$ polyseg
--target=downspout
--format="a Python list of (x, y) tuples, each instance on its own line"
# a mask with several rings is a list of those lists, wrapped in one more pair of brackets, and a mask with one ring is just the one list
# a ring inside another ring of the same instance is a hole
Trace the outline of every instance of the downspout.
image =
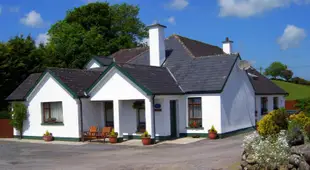
[(151, 101), (152, 105), (151, 107), (152, 111), (150, 112), (152, 113), (154, 128), (153, 127), (154, 140), (154, 144), (156, 141), (156, 131), (155, 116), (154, 106), (155, 102), (155, 95), (153, 95), (152, 98), (152, 103)]
[(82, 112), (83, 108), (81, 98), (80, 97), (78, 98), (80, 103), (79, 107), (80, 111), (80, 128), (81, 138), (82, 142), (84, 142), (83, 127), (83, 110)]

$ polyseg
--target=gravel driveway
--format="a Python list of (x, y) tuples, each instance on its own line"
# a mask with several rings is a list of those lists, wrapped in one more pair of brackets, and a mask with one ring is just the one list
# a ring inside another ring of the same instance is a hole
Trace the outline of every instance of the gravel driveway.
[(50, 169), (71, 169), (76, 170), (83, 169), (131, 170), (138, 170), (142, 169), (149, 170), (161, 169), (166, 170), (211, 169), (238, 169), (238, 164), (242, 150), (241, 145), (244, 134), (223, 139), (212, 141), (207, 139), (194, 143), (184, 145), (164, 144), (154, 146), (142, 147), (125, 146), (105, 144), (88, 144), (79, 146), (65, 145), (37, 144), (14, 142), (0, 141), (0, 169), (29, 169), (33, 170)]

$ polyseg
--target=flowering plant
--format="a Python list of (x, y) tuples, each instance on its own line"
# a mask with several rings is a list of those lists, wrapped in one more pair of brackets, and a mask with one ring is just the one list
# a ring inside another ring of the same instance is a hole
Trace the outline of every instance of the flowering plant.
[(189, 126), (192, 128), (198, 128), (198, 124), (197, 121), (192, 120), (191, 122), (190, 120)]
[(51, 133), (50, 133), (47, 129), (43, 136), (51, 136), (53, 134)]
[(255, 132), (245, 137), (243, 143), (244, 150), (248, 153), (252, 155), (254, 160), (262, 167), (259, 168), (265, 168), (274, 169), (282, 165), (284, 165), (288, 164), (288, 160), (290, 152), (289, 143), (288, 145), (286, 132), (282, 130), (279, 134), (272, 136), (264, 137), (260, 136), (257, 132)]
[(211, 130), (210, 128), (208, 131), (210, 133), (217, 133), (217, 131), (212, 124)]
[(112, 129), (112, 130), (109, 135), (111, 136), (109, 137), (117, 137), (118, 135), (118, 133), (113, 130), (115, 129)]
[(147, 131), (145, 131), (141, 136), (141, 138), (150, 138), (151, 137)]

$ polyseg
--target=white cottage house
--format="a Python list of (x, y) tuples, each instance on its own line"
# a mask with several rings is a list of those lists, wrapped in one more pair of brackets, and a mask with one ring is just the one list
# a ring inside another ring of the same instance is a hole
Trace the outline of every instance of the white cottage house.
[[(28, 109), (28, 118), (25, 122), (24, 133), (24, 138), (41, 138), (46, 129), (54, 134), (56, 140), (80, 140), (84, 131), (88, 130), (90, 126), (96, 126), (100, 128), (107, 126), (112, 126), (118, 134), (120, 139), (139, 138), (141, 132), (147, 130), (153, 138), (158, 140), (194, 135), (207, 136), (209, 130), (213, 125), (221, 137), (237, 132), (253, 128), (261, 115), (276, 108), (284, 107), (284, 97), (287, 93), (252, 68), (247, 71), (242, 70), (237, 66), (241, 59), (240, 55), (232, 52), (233, 42), (227, 38), (223, 43), (223, 49), (218, 47), (177, 35), (172, 35), (165, 39), (164, 34), (165, 26), (158, 24), (149, 26), (149, 47), (144, 47), (121, 50), (107, 57), (95, 57), (86, 64), (85, 69), (48, 68), (44, 73), (36, 73), (29, 76), (6, 100), (13, 101), (24, 101)], [(190, 125), (193, 121), (197, 124), (196, 128)]]

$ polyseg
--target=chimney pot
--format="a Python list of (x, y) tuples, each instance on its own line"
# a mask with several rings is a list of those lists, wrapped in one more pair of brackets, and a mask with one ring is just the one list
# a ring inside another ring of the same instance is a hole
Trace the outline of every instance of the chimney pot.
[(233, 41), (230, 40), (229, 37), (226, 37), (225, 41), (221, 42), (223, 43), (223, 52), (227, 54), (232, 54), (233, 50), (232, 46), (233, 42)]

